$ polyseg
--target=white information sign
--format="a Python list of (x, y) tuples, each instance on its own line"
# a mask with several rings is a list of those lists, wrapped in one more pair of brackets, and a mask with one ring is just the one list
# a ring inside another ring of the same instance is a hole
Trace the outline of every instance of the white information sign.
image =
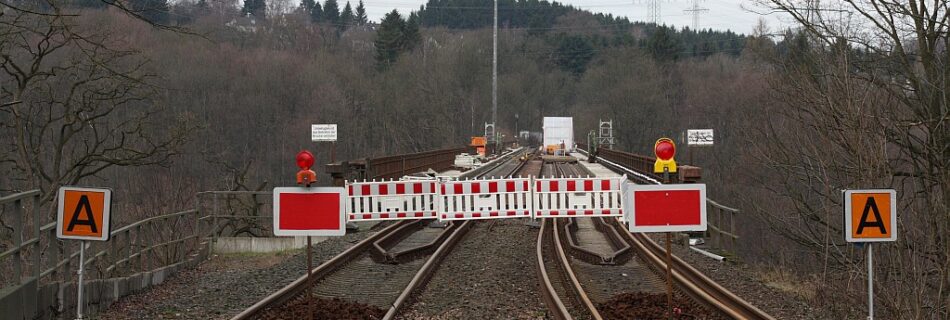
[(337, 124), (312, 124), (312, 141), (316, 142), (319, 141), (324, 141), (335, 142), (337, 139)]
[(714, 145), (714, 133), (713, 129), (691, 129), (687, 131), (687, 144), (691, 146), (698, 145)]

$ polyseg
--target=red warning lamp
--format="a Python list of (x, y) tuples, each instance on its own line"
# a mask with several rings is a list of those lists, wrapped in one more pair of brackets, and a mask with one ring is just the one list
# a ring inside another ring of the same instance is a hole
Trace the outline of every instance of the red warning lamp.
[(312, 183), (316, 182), (316, 176), (314, 171), (310, 170), (314, 163), (314, 157), (312, 153), (306, 150), (303, 150), (296, 155), (296, 164), (301, 170), (296, 174), (297, 184), (302, 184), (308, 188)]
[(676, 152), (674, 143), (670, 140), (665, 138), (657, 141), (655, 147), (655, 154), (658, 159), (665, 160), (669, 160), (674, 157)]
[(676, 151), (675, 143), (669, 138), (661, 138), (656, 141), (654, 151), (657, 159), (654, 166), (654, 173), (662, 173), (666, 172), (673, 173), (677, 173), (677, 166), (674, 158)]
[(297, 165), (301, 170), (305, 170), (309, 169), (313, 166), (314, 162), (314, 158), (313, 154), (306, 150), (303, 150), (296, 155), (296, 161)]

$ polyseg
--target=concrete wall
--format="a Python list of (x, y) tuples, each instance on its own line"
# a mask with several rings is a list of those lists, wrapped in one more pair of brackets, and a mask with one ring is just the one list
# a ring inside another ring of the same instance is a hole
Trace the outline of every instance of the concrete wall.
[[(233, 253), (264, 253), (298, 249), (306, 247), (306, 237), (274, 237), (268, 238), (246, 237), (219, 237), (213, 248), (213, 252), (222, 254)], [(314, 244), (325, 241), (328, 237), (315, 237), (311, 238)]]

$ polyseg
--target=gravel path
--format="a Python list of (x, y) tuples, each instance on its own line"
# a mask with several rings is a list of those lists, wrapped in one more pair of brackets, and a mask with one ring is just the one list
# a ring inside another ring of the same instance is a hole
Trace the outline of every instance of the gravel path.
[(492, 221), (478, 221), (452, 252), (448, 255), (427, 286), (417, 297), (416, 303), (409, 306), (401, 317), (405, 319), (536, 319), (545, 317), (546, 309), (538, 292), (540, 282), (536, 271), (535, 250), (538, 230), (527, 227), (524, 219), (501, 219)]
[[(91, 316), (95, 319), (228, 319), (277, 290), (285, 286), (306, 272), (306, 250), (295, 250), (273, 254), (245, 254), (216, 256), (202, 263), (193, 269), (183, 271), (175, 275), (168, 281), (150, 290), (125, 297), (100, 314)], [(353, 233), (342, 237), (329, 239), (314, 246), (314, 267), (350, 247), (357, 242), (375, 233), (381, 226), (372, 230)]]
[[(758, 278), (754, 269), (748, 265), (731, 262), (720, 262), (704, 256), (681, 245), (673, 245), (673, 253), (724, 287), (777, 319), (838, 319), (829, 315), (822, 315), (818, 309), (813, 308), (799, 296), (770, 286)], [(655, 238), (654, 240), (663, 245), (663, 241)]]

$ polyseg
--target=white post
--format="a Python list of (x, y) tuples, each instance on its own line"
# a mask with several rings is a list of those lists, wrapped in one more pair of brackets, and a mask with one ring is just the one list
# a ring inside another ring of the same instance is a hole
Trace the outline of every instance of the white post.
[(873, 320), (873, 275), (872, 252), (872, 244), (868, 243), (867, 257), (868, 265), (868, 305), (869, 311), (868, 319)]
[(77, 320), (82, 320), (83, 318), (82, 310), (83, 306), (83, 285), (84, 263), (84, 255), (85, 241), (80, 241), (80, 257), (78, 274), (77, 291)]

